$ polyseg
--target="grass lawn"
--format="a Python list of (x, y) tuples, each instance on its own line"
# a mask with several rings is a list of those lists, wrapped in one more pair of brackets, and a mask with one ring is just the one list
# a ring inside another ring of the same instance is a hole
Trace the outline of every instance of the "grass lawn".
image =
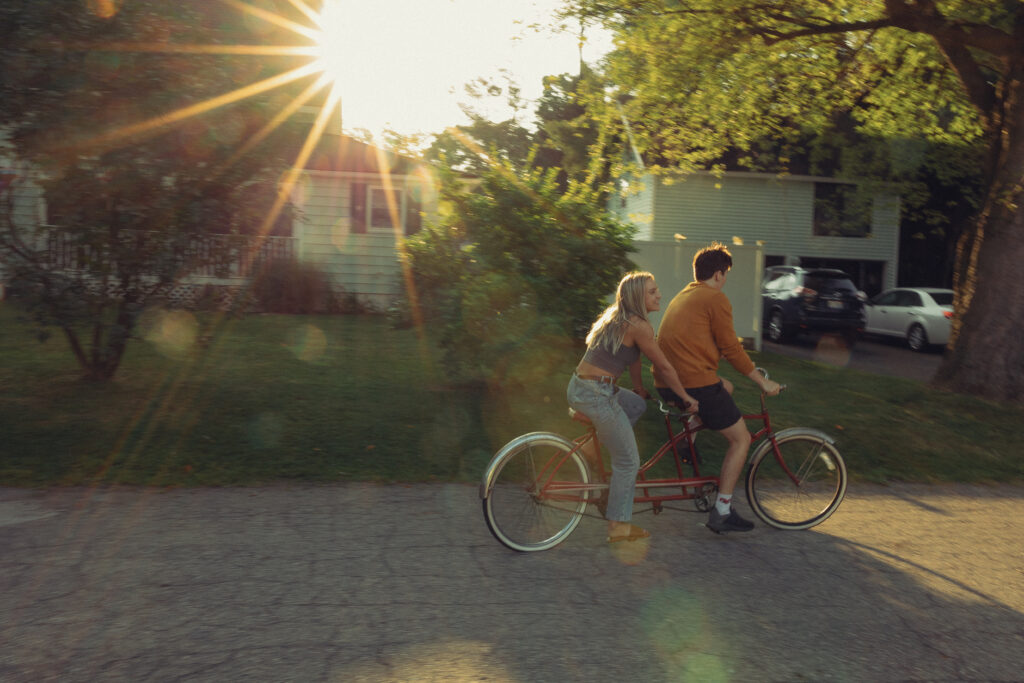
[[(117, 483), (168, 486), (238, 485), (280, 481), (476, 481), (494, 451), (513, 436), (526, 431), (551, 430), (574, 436), (580, 429), (566, 417), (565, 384), (577, 357), (568, 353), (557, 369), (524, 385), (511, 381), (472, 390), (449, 385), (435, 347), (413, 330), (395, 330), (382, 318), (349, 316), (251, 316), (239, 321), (182, 313), (149, 315), (113, 383), (84, 382), (61, 334), (39, 344), (8, 301), (0, 306), (0, 486), (30, 486)], [(755, 361), (790, 389), (769, 403), (775, 428), (813, 426), (834, 436), (855, 481), (1024, 481), (1024, 407), (1001, 405), (933, 390), (917, 381), (887, 378), (770, 354), (754, 354)], [(653, 403), (637, 428), (642, 453), (654, 451), (665, 431)], [(756, 410), (759, 398), (752, 385), (725, 365), (722, 372), (738, 385), (737, 400), (745, 413)], [(701, 436), (702, 453), (714, 464), (724, 440), (710, 434)]]

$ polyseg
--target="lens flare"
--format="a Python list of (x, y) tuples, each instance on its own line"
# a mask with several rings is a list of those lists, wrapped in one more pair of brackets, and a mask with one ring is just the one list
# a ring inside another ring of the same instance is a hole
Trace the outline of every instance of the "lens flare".
[(331, 231), (331, 241), (339, 252), (346, 253), (353, 246), (353, 242), (348, 218), (341, 218), (334, 222)]
[(649, 597), (643, 609), (642, 617), (645, 631), (649, 639), (651, 648), (663, 662), (672, 680), (728, 681), (729, 677), (726, 668), (720, 658), (707, 653), (717, 635), (705, 616), (708, 612), (707, 606), (702, 604), (699, 598), (682, 588), (672, 586), (654, 591)]
[(116, 15), (118, 11), (118, 2), (115, 0), (88, 0), (88, 6), (90, 11), (96, 16), (103, 19), (109, 19)]
[(185, 311), (155, 311), (144, 317), (140, 324), (140, 329), (145, 340), (153, 344), (160, 353), (171, 358), (180, 358), (188, 353), (194, 348), (198, 335), (199, 325), (194, 315)]
[(288, 348), (298, 359), (307, 362), (313, 362), (323, 357), (328, 345), (326, 334), (320, 329), (314, 325), (306, 324), (289, 332), (288, 339)]
[(845, 339), (838, 335), (826, 334), (822, 334), (818, 342), (814, 352), (814, 360), (838, 367), (845, 367), (849, 364), (851, 357), (851, 351), (850, 344)]

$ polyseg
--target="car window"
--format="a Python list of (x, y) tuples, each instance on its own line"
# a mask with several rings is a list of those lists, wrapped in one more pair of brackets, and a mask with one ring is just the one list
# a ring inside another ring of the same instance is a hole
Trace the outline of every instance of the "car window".
[(942, 306), (953, 306), (953, 292), (929, 292), (930, 295), (937, 305)]
[(834, 276), (809, 273), (806, 278), (804, 285), (817, 291), (832, 291), (841, 290), (856, 291), (856, 289), (851, 281), (846, 278), (839, 278)]
[(876, 305), (885, 306), (889, 306), (894, 305), (898, 294), (896, 291), (887, 291), (889, 292), (884, 292), (873, 299), (873, 303)]
[(768, 290), (776, 290), (778, 287), (778, 282), (780, 278), (784, 273), (775, 271), (768, 271), (762, 283), (762, 288)]
[(908, 306), (908, 301), (906, 295), (908, 293), (903, 290), (898, 290), (893, 292), (893, 301), (888, 305), (895, 306), (900, 306), (898, 307)]
[(918, 307), (922, 305), (922, 302), (919, 293), (911, 291), (905, 291), (903, 294), (903, 305), (910, 307)]
[(785, 289), (792, 285), (787, 284), (792, 276), (792, 272), (788, 270), (773, 270), (768, 272), (765, 280), (764, 288), (772, 291), (776, 291)]

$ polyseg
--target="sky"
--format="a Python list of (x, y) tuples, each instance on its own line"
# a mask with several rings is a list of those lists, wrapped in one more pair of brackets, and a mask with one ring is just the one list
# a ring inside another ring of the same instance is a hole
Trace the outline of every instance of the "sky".
[[(469, 123), (458, 104), (465, 103), (496, 122), (512, 117), (512, 110), (504, 105), (505, 96), (476, 101), (464, 91), (464, 85), (482, 77), (507, 86), (503, 68), (528, 101), (541, 95), (544, 75), (579, 72), (578, 24), (559, 32), (553, 15), (561, 0), (332, 0), (338, 3), (333, 13), (325, 15), (325, 31), (331, 35), (333, 58), (342, 95), (342, 125), (346, 131), (364, 128), (378, 137), (385, 127), (406, 135), (439, 133), (449, 126)], [(612, 47), (609, 35), (594, 27), (587, 29), (582, 58), (589, 63), (597, 60)], [(534, 106), (529, 103), (520, 121), (528, 126)]]

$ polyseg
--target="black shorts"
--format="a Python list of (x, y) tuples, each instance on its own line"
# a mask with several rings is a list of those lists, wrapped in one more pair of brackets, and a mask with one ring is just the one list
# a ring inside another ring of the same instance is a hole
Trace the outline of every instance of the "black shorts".
[[(686, 391), (699, 403), (698, 414), (704, 425), (713, 430), (722, 430), (732, 426), (743, 417), (729, 392), (725, 388), (721, 380), (717, 384), (695, 388), (686, 387)], [(685, 405), (681, 398), (671, 389), (658, 387), (658, 392), (665, 401), (673, 402), (681, 407)]]

